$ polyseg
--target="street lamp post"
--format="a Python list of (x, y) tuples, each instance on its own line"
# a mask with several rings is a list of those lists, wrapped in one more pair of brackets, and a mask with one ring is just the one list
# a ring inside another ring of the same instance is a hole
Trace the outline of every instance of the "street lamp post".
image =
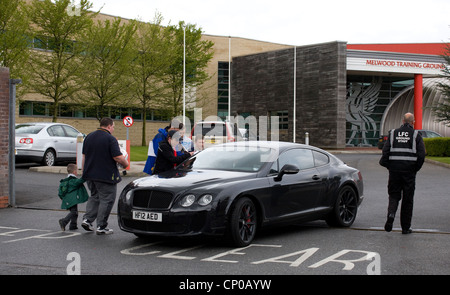
[(186, 93), (186, 26), (184, 26), (183, 29), (184, 32), (183, 37), (183, 125), (185, 125), (185, 121), (186, 103), (185, 99)]
[(293, 141), (295, 144), (296, 140), (296, 46), (294, 46), (294, 70), (293, 74), (294, 78), (293, 85)]
[(230, 121), (231, 117), (231, 38), (229, 35), (229, 63), (228, 80), (228, 121)]

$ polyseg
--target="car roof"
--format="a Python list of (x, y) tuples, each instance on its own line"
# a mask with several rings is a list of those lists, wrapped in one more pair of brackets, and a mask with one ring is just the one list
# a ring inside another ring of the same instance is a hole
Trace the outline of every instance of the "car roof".
[(65, 125), (70, 126), (70, 125), (63, 123), (47, 122), (24, 122), (22, 123), (18, 123), (15, 125), (41, 125), (45, 126), (60, 125)]
[(328, 152), (314, 146), (296, 143), (279, 141), (240, 141), (236, 142), (231, 142), (222, 144), (214, 145), (217, 146), (228, 146), (245, 147), (243, 146), (252, 147), (257, 147), (274, 148), (278, 148), (282, 150), (286, 150), (292, 148), (306, 148), (324, 152), (328, 154)]

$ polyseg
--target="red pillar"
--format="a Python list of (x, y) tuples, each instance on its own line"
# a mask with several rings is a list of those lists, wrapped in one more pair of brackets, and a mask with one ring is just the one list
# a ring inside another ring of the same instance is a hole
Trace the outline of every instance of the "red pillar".
[(415, 120), (414, 129), (422, 129), (423, 107), (423, 75), (421, 74), (415, 74), (414, 79), (414, 114)]

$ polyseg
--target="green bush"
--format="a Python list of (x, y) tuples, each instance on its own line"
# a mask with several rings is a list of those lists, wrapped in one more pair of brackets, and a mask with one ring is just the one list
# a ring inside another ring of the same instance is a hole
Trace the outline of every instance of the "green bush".
[(450, 137), (441, 137), (437, 138), (424, 138), (424, 142), (427, 154), (427, 156), (444, 157), (450, 157)]

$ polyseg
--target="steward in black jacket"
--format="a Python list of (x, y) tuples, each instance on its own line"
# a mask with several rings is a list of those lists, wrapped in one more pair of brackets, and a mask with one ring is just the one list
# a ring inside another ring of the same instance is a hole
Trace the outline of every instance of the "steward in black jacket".
[(386, 167), (389, 171), (408, 172), (416, 173), (420, 170), (424, 162), (425, 156), (425, 149), (422, 137), (409, 123), (406, 123), (399, 128), (389, 132), (389, 136), (382, 150), (382, 156), (380, 160), (380, 165)]
[(155, 163), (154, 174), (158, 174), (172, 169), (177, 165), (181, 163), (190, 157), (192, 153), (186, 153), (178, 155), (171, 145), (172, 141), (177, 141), (178, 144), (178, 138), (173, 137), (177, 131), (171, 130), (168, 134), (167, 138), (159, 143), (158, 151)]
[(414, 196), (416, 175), (423, 165), (425, 158), (425, 146), (421, 135), (412, 126), (414, 119), (413, 114), (409, 113), (404, 115), (403, 124), (400, 128), (390, 131), (388, 139), (383, 147), (382, 156), (379, 162), (381, 166), (385, 167), (389, 170), (388, 191), (389, 196), (388, 215), (384, 230), (391, 232), (395, 216), (400, 200), (403, 198), (401, 206), (401, 215), (400, 220), (403, 234), (408, 234), (412, 232), (410, 228), (411, 224), (413, 209), (413, 200)]

